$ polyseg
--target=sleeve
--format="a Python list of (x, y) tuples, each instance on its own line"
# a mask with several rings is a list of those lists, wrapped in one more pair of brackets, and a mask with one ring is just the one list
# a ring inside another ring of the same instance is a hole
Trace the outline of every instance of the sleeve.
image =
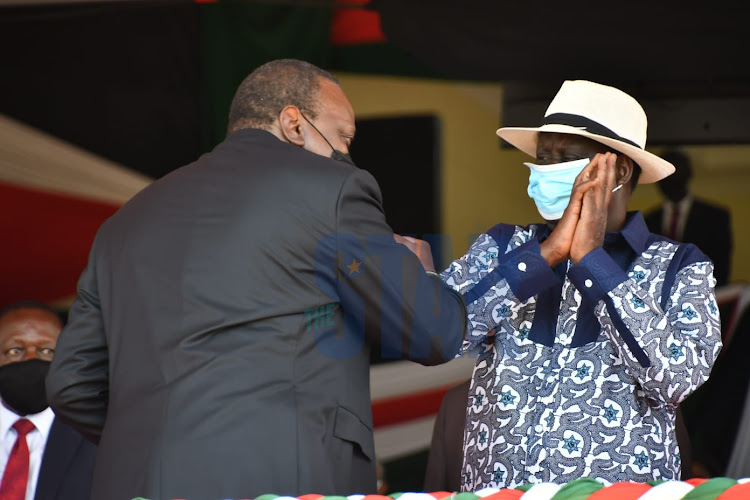
[(719, 312), (714, 293), (715, 279), (710, 261), (693, 246), (689, 244), (679, 260), (680, 266), (668, 291), (664, 308), (654, 295), (640, 284), (660, 278), (648, 276), (645, 270), (637, 269), (630, 278), (602, 248), (594, 249), (569, 271), (570, 279), (581, 293), (597, 303), (595, 312), (604, 332), (615, 345), (622, 360), (648, 397), (675, 406), (705, 381), (721, 348)]
[[(516, 230), (515, 226), (500, 225), (479, 237), (464, 256), (455, 261), (440, 275), (447, 284), (462, 294), (467, 305), (468, 331), (461, 352), (480, 356), (484, 350), (489, 333), (512, 333), (514, 329), (511, 319), (521, 314), (523, 309), (534, 306), (533, 296), (550, 287), (561, 282), (541, 255), (539, 242), (528, 233)], [(507, 247), (512, 248), (506, 252)]]
[(95, 259), (96, 245), (95, 241), (90, 254), (89, 261), (78, 282), (77, 296), (69, 312), (68, 322), (59, 336), (55, 352), (46, 381), (48, 400), (57, 417), (75, 428), (90, 440), (98, 443), (107, 413), (109, 386), (109, 356), (103, 321), (98, 296)]
[(436, 277), (427, 274), (416, 256), (404, 246), (395, 241), (391, 228), (387, 225), (382, 207), (380, 191), (374, 178), (366, 170), (352, 170), (342, 185), (336, 209), (336, 233), (322, 253), (329, 264), (330, 279), (344, 311), (345, 322), (350, 329), (363, 331), (369, 343), (380, 347), (382, 358), (408, 358), (426, 365), (441, 363), (454, 358), (461, 344), (466, 326), (466, 310), (461, 296)]

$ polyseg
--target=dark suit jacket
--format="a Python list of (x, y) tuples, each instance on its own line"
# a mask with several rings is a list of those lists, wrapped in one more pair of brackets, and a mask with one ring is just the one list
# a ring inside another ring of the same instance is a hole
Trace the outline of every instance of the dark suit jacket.
[(248, 129), (234, 133), (213, 151), (148, 186), (100, 227), (46, 381), (52, 409), (93, 439), (100, 439), (93, 488), (93, 500), (186, 498), (190, 500), (255, 497), (264, 493), (293, 495), (369, 493), (376, 490), (369, 378), (370, 346), (381, 346), (383, 358), (407, 355), (425, 365), (451, 360), (460, 346), (466, 321), (463, 299), (436, 278), (426, 275), (418, 260), (402, 245), (396, 244), (384, 217), (378, 185), (368, 172), (282, 142), (266, 131)]
[[(683, 242), (696, 244), (714, 263), (714, 276), (717, 281), (717, 286), (722, 286), (728, 282), (730, 271), (732, 246), (733, 241), (729, 211), (716, 205), (699, 200), (694, 199), (687, 217), (683, 234)], [(663, 208), (659, 208), (644, 215), (645, 221), (651, 232), (664, 235), (668, 234), (668, 228), (662, 228)]]
[(94, 468), (96, 452), (96, 446), (87, 440), (79, 433), (56, 418), (53, 422), (46, 444), (37, 481), (35, 500), (86, 500), (90, 499), (91, 481)]

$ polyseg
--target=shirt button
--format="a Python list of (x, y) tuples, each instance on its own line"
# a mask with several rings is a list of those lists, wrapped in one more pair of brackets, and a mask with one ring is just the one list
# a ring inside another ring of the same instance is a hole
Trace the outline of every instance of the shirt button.
[(525, 272), (527, 268), (527, 267), (525, 262), (520, 262), (517, 267), (520, 271)]
[(547, 382), (549, 383), (553, 383), (555, 381), (555, 377), (554, 376), (550, 376), (547, 378)]
[(593, 285), (593, 283), (591, 279), (586, 279), (584, 283), (587, 288), (591, 288)]
[(541, 424), (537, 424), (535, 427), (535, 431), (538, 433), (542, 433), (544, 429), (542, 425)]

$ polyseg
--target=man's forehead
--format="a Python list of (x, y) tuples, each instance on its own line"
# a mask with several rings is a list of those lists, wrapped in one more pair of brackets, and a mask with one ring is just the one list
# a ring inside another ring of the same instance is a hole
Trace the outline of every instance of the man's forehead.
[(594, 150), (604, 150), (608, 148), (605, 145), (594, 140), (580, 135), (572, 134), (558, 133), (540, 132), (538, 138), (538, 146), (553, 146), (569, 148), (570, 147), (585, 147)]
[(0, 319), (0, 331), (10, 331), (19, 329), (31, 322), (45, 324), (49, 325), (55, 328), (62, 328), (62, 322), (56, 315), (49, 311), (33, 308), (23, 308), (7, 312)]
[(321, 111), (330, 113), (353, 119), (353, 109), (342, 88), (330, 80), (324, 79), (321, 84), (319, 105)]

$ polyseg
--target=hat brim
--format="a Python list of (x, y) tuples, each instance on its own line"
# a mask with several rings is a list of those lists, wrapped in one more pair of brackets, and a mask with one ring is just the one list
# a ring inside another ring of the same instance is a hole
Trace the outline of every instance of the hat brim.
[(675, 171), (675, 167), (667, 161), (649, 152), (627, 143), (604, 136), (590, 133), (584, 129), (560, 124), (548, 124), (540, 127), (531, 128), (519, 127), (505, 127), (497, 130), (497, 135), (518, 149), (531, 156), (536, 157), (537, 140), (539, 132), (561, 133), (583, 136), (592, 139), (626, 155), (639, 165), (641, 169), (639, 184), (654, 183), (670, 175)]

